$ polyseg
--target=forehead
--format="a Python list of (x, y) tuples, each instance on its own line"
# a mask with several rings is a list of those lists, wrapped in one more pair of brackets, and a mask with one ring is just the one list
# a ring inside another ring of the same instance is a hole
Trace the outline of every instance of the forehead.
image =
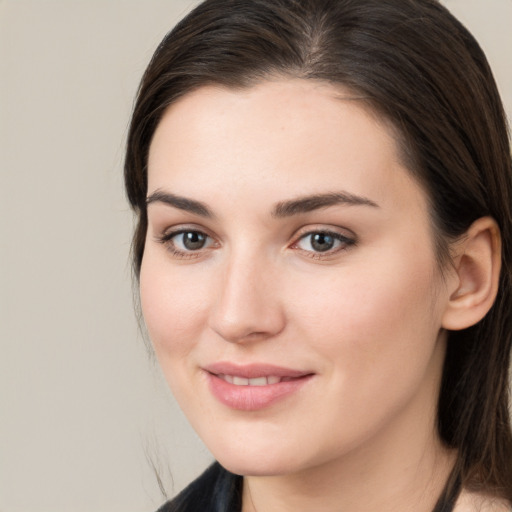
[(168, 108), (155, 132), (150, 149), (148, 167), (150, 193), (159, 188), (169, 188), (184, 195), (191, 195), (202, 200), (211, 199), (215, 187), (224, 189), (225, 196), (247, 193), (278, 201), (285, 187), (288, 196), (303, 194), (305, 189), (311, 193), (342, 188), (354, 194), (374, 197), (382, 202), (399, 200), (404, 182), (411, 180), (410, 174), (400, 162), (393, 129), (369, 109), (364, 102), (349, 91), (324, 83), (297, 79), (263, 82), (250, 88), (238, 90), (209, 86), (193, 91)]

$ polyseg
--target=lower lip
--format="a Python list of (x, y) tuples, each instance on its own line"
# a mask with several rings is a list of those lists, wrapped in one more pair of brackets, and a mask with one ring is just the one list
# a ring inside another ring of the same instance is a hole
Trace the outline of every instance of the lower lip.
[(231, 384), (211, 373), (207, 373), (209, 387), (213, 395), (223, 404), (233, 409), (245, 411), (255, 411), (263, 409), (295, 393), (311, 379), (314, 375), (308, 375), (290, 380), (263, 386), (239, 386)]

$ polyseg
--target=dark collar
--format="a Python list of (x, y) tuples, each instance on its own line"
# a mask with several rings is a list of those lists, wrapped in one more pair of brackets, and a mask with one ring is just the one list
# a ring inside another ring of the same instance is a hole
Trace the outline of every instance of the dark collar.
[(157, 512), (241, 512), (242, 477), (231, 473), (224, 469), (219, 463), (215, 462), (199, 477), (195, 480), (173, 499), (162, 506)]

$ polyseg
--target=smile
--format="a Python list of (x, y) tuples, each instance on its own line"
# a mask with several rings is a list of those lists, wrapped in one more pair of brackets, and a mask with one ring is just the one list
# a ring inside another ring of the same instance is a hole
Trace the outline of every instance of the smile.
[(252, 378), (248, 378), (232, 375), (218, 374), (217, 377), (231, 384), (238, 386), (264, 386), (276, 384), (283, 381), (287, 380), (291, 380), (291, 378), (275, 376), (265, 376)]
[(206, 375), (210, 392), (220, 403), (232, 409), (243, 411), (255, 411), (267, 408), (280, 401), (295, 394), (314, 377), (313, 373), (269, 365), (255, 365), (240, 366), (229, 363), (219, 363), (203, 368)]

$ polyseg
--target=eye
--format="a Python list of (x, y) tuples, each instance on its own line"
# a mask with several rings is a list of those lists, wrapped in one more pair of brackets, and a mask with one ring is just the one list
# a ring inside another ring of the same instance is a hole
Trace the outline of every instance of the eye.
[(199, 256), (202, 250), (208, 249), (214, 245), (214, 240), (202, 231), (190, 229), (179, 229), (179, 230), (168, 232), (158, 239), (159, 242), (165, 245), (174, 256), (181, 257), (188, 257)]
[(345, 236), (339, 233), (328, 231), (316, 231), (303, 234), (294, 245), (294, 247), (307, 252), (319, 254), (324, 253), (329, 253), (331, 254), (343, 250), (356, 243), (354, 239)]
[(203, 233), (196, 231), (187, 231), (175, 234), (171, 238), (173, 244), (178, 250), (189, 251), (196, 251), (204, 248), (206, 245), (209, 237)]

